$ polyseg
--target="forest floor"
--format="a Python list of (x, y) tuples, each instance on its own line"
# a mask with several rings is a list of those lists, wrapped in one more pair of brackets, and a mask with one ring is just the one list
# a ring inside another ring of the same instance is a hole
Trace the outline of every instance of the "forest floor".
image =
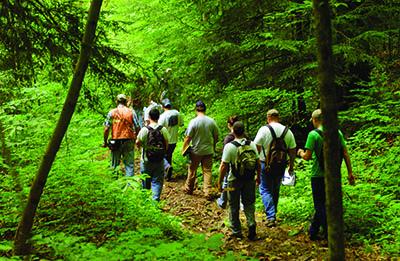
[[(221, 232), (224, 236), (223, 253), (230, 251), (246, 256), (264, 260), (321, 260), (326, 259), (328, 249), (326, 240), (318, 241), (311, 241), (301, 227), (292, 227), (279, 222), (277, 226), (270, 228), (265, 225), (265, 213), (256, 212), (257, 230), (257, 241), (250, 241), (245, 237), (242, 239), (235, 239), (230, 237), (230, 230), (228, 227), (228, 212), (229, 207), (225, 210), (218, 207), (215, 201), (207, 201), (204, 197), (202, 191), (198, 189), (191, 195), (184, 194), (182, 190), (185, 181), (184, 177), (176, 179), (171, 182), (165, 182), (162, 195), (162, 200), (164, 201), (163, 210), (181, 218), (183, 226), (189, 230), (210, 236)], [(383, 260), (384, 258), (374, 253), (370, 254), (365, 253), (362, 246), (346, 245), (346, 260)], [(243, 236), (247, 236), (247, 229), (244, 215), (241, 210), (241, 217)]]

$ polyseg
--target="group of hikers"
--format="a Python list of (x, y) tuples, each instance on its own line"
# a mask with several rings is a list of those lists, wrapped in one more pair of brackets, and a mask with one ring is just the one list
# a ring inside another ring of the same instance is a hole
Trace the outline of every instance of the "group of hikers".
[[(311, 120), (315, 129), (308, 134), (305, 149), (296, 150), (295, 137), (289, 128), (280, 123), (279, 111), (270, 108), (267, 112), (267, 124), (259, 129), (253, 142), (246, 136), (244, 123), (236, 116), (229, 117), (227, 123), (230, 132), (224, 139), (217, 186), (221, 196), (215, 201), (220, 208), (229, 207), (229, 219), (233, 237), (239, 238), (243, 237), (239, 214), (242, 204), (247, 223), (249, 240), (256, 240), (255, 202), (256, 198), (256, 186), (259, 186), (259, 191), (265, 210), (267, 227), (277, 226), (276, 219), (280, 188), (285, 171), (293, 178), (296, 155), (305, 160), (312, 160), (311, 184), (315, 213), (309, 231), (309, 239), (314, 240), (322, 239), (319, 235), (321, 226), (323, 237), (327, 238), (327, 227), (325, 201), (322, 112), (319, 108), (312, 113)], [(153, 199), (159, 202), (164, 180), (170, 180), (173, 174), (172, 157), (178, 138), (178, 128), (184, 124), (179, 112), (173, 108), (170, 99), (163, 99), (160, 105), (152, 101), (142, 112), (143, 117), (138, 116), (134, 109), (129, 108), (127, 96), (120, 93), (117, 97), (117, 107), (108, 113), (104, 126), (104, 147), (111, 148), (111, 165), (114, 170), (120, 163), (120, 159), (124, 163), (126, 176), (134, 176), (134, 148), (136, 144), (141, 150), (140, 173), (147, 174), (142, 183), (143, 188), (152, 190)], [(192, 195), (195, 188), (197, 168), (201, 165), (203, 177), (203, 190), (205, 198), (210, 201), (215, 198), (212, 192), (212, 173), (213, 157), (220, 136), (216, 122), (206, 115), (206, 104), (200, 100), (195, 103), (196, 117), (191, 120), (186, 130), (181, 154), (190, 158), (186, 181), (182, 192)], [(355, 184), (350, 160), (343, 134), (339, 131), (342, 155), (347, 167), (349, 184)], [(111, 139), (108, 138), (111, 130)]]

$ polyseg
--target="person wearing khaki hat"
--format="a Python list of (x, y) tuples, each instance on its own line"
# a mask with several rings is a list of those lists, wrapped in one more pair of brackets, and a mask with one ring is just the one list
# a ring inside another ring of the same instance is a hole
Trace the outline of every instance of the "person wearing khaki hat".
[[(322, 123), (323, 121), (321, 108), (314, 111), (312, 111), (311, 120), (315, 129), (311, 131), (308, 135), (305, 147), (305, 150), (299, 149), (297, 154), (304, 160), (313, 160), (311, 172), (311, 185), (314, 205), (315, 213), (309, 231), (309, 237), (311, 240), (315, 240), (319, 239), (318, 234), (321, 226), (322, 227), (325, 239), (327, 236), (327, 226), (325, 202), (326, 198), (325, 197), (324, 169), (323, 148), (323, 127)], [(347, 150), (346, 145), (342, 132), (339, 130), (339, 137), (341, 146), (343, 150), (342, 154), (345, 161), (348, 173), (348, 180), (350, 184), (354, 184), (354, 176), (353, 176), (350, 158)]]
[(267, 220), (267, 226), (271, 227), (276, 225), (276, 218), (280, 187), (285, 170), (288, 165), (288, 173), (292, 176), (294, 169), (294, 160), (296, 156), (296, 142), (293, 134), (289, 128), (279, 123), (280, 120), (279, 113), (276, 109), (272, 109), (267, 112), (267, 125), (260, 128), (254, 141), (257, 145), (257, 148), (260, 155), (261, 167), (261, 180), (259, 188), (260, 193), (265, 209)]
[[(127, 98), (125, 94), (119, 94), (116, 98), (117, 107), (108, 113), (104, 125), (104, 138), (103, 147), (109, 147), (111, 151), (111, 166), (114, 171), (120, 164), (120, 160), (122, 160), (125, 166), (125, 173), (128, 177), (134, 175), (134, 142), (136, 138), (136, 131), (139, 127), (139, 125), (135, 111), (127, 107)], [(111, 139), (109, 140), (110, 129), (111, 131)]]

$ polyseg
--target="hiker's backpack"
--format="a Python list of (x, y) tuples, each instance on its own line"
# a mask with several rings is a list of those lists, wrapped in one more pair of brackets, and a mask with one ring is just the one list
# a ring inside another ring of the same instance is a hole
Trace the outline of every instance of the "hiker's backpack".
[(246, 140), (244, 145), (243, 145), (236, 141), (230, 142), (237, 147), (237, 159), (235, 163), (231, 165), (232, 174), (239, 180), (249, 180), (253, 179), (256, 173), (257, 165), (257, 155), (253, 148), (250, 145), (251, 141)]
[[(287, 159), (288, 149), (284, 139), (285, 136), (288, 131), (288, 127), (286, 126), (281, 136), (277, 137), (275, 132), (273, 128), (269, 125), (266, 125), (269, 129), (272, 136), (272, 140), (269, 147), (269, 152), (267, 156), (263, 147), (263, 151), (266, 158), (266, 165), (268, 170), (284, 170), (287, 164)], [(283, 171), (282, 174), (283, 176)]]
[(148, 130), (147, 145), (145, 149), (147, 158), (149, 162), (161, 162), (164, 158), (166, 153), (165, 142), (164, 137), (161, 131), (162, 127), (163, 126), (158, 126), (158, 127), (154, 129), (149, 126), (145, 126)]
[(178, 125), (179, 120), (178, 119), (178, 115), (171, 115), (168, 119), (168, 127), (173, 127), (177, 125)]
[[(319, 135), (320, 136), (322, 140), (321, 147), (317, 150), (315, 151), (316, 157), (318, 161), (319, 165), (322, 171), (323, 170), (325, 169), (324, 159), (324, 155), (323, 151), (324, 149), (323, 142), (324, 136), (323, 131), (317, 128), (318, 129), (314, 129)], [(340, 152), (340, 156), (339, 154), (340, 160), (340, 164), (342, 161), (344, 156), (343, 155), (343, 148), (341, 142), (339, 142)]]

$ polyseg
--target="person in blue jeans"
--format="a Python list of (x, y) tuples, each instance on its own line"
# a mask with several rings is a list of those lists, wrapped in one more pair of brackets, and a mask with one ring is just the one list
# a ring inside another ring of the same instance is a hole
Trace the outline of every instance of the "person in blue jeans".
[[(230, 132), (224, 139), (223, 144), (224, 148), (225, 146), (225, 145), (231, 142), (235, 139), (235, 137), (233, 133), (233, 124), (239, 120), (239, 117), (235, 115), (234, 116), (230, 116), (227, 121), (227, 126)], [(217, 201), (216, 200), (218, 207), (225, 209), (227, 204), (228, 199), (227, 196), (227, 192), (225, 191), (223, 191)], [(227, 188), (228, 184), (228, 175), (225, 175), (225, 177), (223, 181), (222, 188), (223, 189)], [(227, 173), (229, 173), (229, 167), (228, 165)]]
[(261, 168), (261, 182), (259, 188), (260, 193), (265, 209), (267, 220), (267, 226), (276, 226), (276, 218), (281, 181), (285, 171), (286, 164), (274, 167), (271, 166), (267, 163), (271, 156), (270, 153), (270, 148), (274, 138), (273, 132), (276, 137), (280, 137), (284, 134), (283, 139), (286, 145), (287, 151), (289, 155), (289, 168), (288, 170), (289, 174), (293, 174), (294, 162), (296, 155), (296, 144), (294, 136), (292, 132), (279, 122), (279, 113), (276, 109), (272, 109), (267, 112), (267, 125), (260, 128), (254, 141), (260, 154)]
[(160, 139), (161, 137), (164, 147), (164, 151), (168, 149), (169, 135), (168, 130), (157, 123), (160, 115), (160, 112), (155, 107), (149, 111), (149, 122), (148, 126), (142, 128), (139, 133), (137, 139), (136, 143), (138, 147), (142, 147), (141, 166), (141, 173), (149, 175), (149, 177), (144, 180), (142, 184), (144, 189), (149, 189), (151, 188), (154, 200), (159, 201), (163, 186), (164, 178), (164, 160), (165, 154), (158, 160), (152, 160), (148, 158), (147, 154), (149, 137), (149, 133), (155, 130), (161, 133)]

